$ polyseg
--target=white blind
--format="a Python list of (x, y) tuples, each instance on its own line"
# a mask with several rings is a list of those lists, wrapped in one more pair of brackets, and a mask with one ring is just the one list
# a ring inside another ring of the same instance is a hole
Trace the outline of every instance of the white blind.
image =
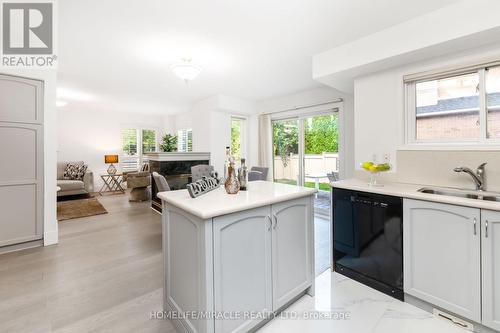
[(182, 129), (178, 131), (178, 151), (181, 152), (192, 152), (192, 129)]

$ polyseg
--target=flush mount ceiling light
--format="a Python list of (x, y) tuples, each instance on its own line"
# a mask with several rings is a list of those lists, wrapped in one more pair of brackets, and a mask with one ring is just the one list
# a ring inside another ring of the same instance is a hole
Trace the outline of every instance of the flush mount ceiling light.
[(175, 75), (186, 82), (190, 81), (194, 79), (199, 75), (202, 70), (203, 69), (199, 66), (192, 63), (191, 59), (183, 59), (182, 62), (176, 63), (170, 66), (171, 69)]

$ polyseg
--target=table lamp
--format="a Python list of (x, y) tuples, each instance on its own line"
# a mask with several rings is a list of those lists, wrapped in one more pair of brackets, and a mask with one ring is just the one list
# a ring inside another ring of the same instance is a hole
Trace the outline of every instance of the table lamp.
[(107, 170), (108, 174), (114, 174), (118, 171), (117, 170), (113, 164), (114, 163), (118, 163), (118, 155), (106, 155), (104, 156), (105, 162), (105, 164), (110, 164)]

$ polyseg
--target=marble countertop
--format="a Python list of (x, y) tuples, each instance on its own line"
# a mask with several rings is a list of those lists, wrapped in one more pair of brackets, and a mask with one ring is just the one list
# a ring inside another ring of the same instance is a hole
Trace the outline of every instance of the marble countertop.
[[(330, 183), (335, 188), (339, 188), (374, 193), (395, 196), (412, 199), (436, 202), (444, 203), (463, 206), (500, 211), (500, 202), (496, 202), (450, 196), (431, 194), (418, 192), (418, 189), (425, 187), (433, 187), (426, 185), (395, 183), (383, 183), (383, 186), (377, 186), (375, 187), (369, 186), (368, 182), (357, 179), (348, 179)], [(485, 195), (492, 192), (484, 192)], [(471, 192), (475, 192), (472, 189)]]
[(196, 198), (191, 198), (187, 190), (170, 191), (158, 193), (158, 197), (167, 203), (175, 206), (187, 212), (203, 219), (208, 219), (214, 217), (280, 202), (286, 201), (311, 195), (317, 192), (316, 189), (263, 181), (249, 182), (247, 191), (240, 191), (234, 195), (227, 194), (223, 186), (217, 189), (202, 195)]

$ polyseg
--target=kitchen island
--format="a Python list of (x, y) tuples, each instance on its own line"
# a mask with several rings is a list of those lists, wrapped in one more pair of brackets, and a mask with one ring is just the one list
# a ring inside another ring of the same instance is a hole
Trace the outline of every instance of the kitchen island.
[(179, 332), (247, 332), (256, 329), (303, 294), (314, 295), (314, 244), (313, 199), (316, 189), (307, 188), (263, 181), (248, 183), (248, 190), (234, 195), (228, 195), (222, 187), (196, 198), (191, 198), (186, 190), (163, 192), (158, 194), (163, 206), (164, 300), (164, 311), (173, 321)]

